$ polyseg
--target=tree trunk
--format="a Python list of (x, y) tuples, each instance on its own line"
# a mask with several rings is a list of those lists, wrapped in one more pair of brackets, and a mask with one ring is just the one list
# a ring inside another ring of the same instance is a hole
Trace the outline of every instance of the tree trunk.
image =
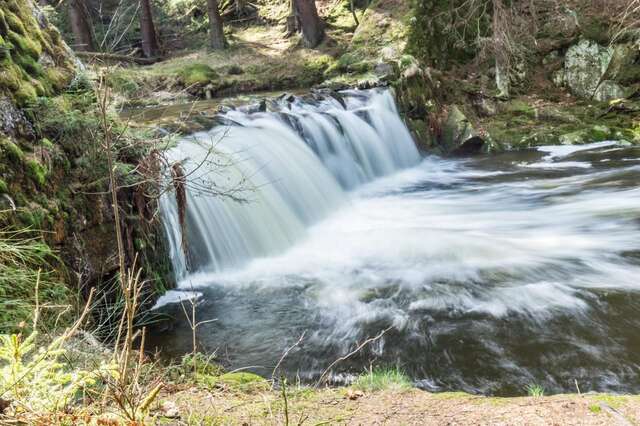
[(245, 15), (246, 13), (247, 4), (247, 0), (235, 0), (235, 2), (236, 16), (239, 18)]
[(159, 56), (159, 46), (153, 20), (152, 10), (150, 0), (140, 0), (140, 21), (142, 41), (142, 48), (144, 56), (148, 58), (151, 58)]
[(303, 39), (304, 45), (309, 48), (314, 48), (321, 42), (324, 37), (324, 26), (318, 14), (317, 9), (315, 4), (315, 0), (295, 0), (297, 12), (302, 29)]
[(290, 12), (287, 18), (286, 27), (286, 37), (291, 37), (299, 31), (299, 25), (298, 18), (296, 10), (296, 0), (289, 0), (290, 6)]
[(71, 0), (69, 4), (69, 16), (75, 43), (73, 47), (79, 51), (92, 51), (94, 48), (91, 26), (89, 22), (89, 13), (83, 0)]
[(226, 42), (224, 34), (223, 23), (220, 13), (217, 0), (207, 0), (208, 13), (209, 17), (210, 35), (210, 48), (217, 50), (223, 50), (226, 46)]

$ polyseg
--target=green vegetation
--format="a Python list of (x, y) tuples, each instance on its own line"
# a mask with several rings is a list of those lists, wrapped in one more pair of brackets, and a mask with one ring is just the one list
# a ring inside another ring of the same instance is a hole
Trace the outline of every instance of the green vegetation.
[(539, 385), (535, 384), (529, 384), (531, 385), (527, 385), (525, 389), (526, 389), (528, 395), (531, 397), (539, 398), (544, 396), (545, 391), (543, 387)]
[(67, 316), (58, 317), (73, 306), (73, 297), (68, 287), (64, 285), (62, 277), (60, 273), (61, 263), (49, 246), (36, 237), (33, 232), (24, 231), (20, 232), (1, 231), (0, 236), (0, 333), (5, 333), (16, 330), (22, 325), (27, 324), (32, 317), (34, 306), (38, 303), (43, 307), (42, 314), (42, 321), (50, 325), (59, 319), (66, 322)]
[(204, 64), (193, 64), (185, 67), (177, 73), (182, 81), (186, 86), (205, 85), (213, 81), (218, 78), (218, 74), (210, 67)]
[(413, 386), (412, 382), (408, 376), (398, 368), (387, 368), (377, 367), (359, 376), (355, 381), (352, 386), (359, 390), (370, 392), (386, 390), (404, 390), (411, 389)]

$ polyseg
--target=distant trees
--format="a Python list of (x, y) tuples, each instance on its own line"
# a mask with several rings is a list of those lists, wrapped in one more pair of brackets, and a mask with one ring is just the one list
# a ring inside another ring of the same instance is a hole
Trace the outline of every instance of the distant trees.
[(303, 42), (306, 47), (313, 48), (320, 44), (324, 37), (324, 23), (320, 18), (316, 7), (315, 0), (293, 0), (296, 16), (297, 16), (302, 30)]
[(212, 49), (219, 50), (225, 49), (226, 45), (226, 40), (224, 34), (223, 21), (221, 17), (217, 0), (207, 0), (207, 5), (209, 20), (209, 28), (210, 46)]
[(74, 36), (74, 46), (77, 51), (90, 51), (94, 50), (94, 46), (92, 30), (88, 11), (84, 0), (70, 0), (68, 9), (71, 28)]
[(140, 22), (143, 53), (145, 57), (150, 58), (155, 57), (159, 55), (159, 44), (157, 38), (150, 1), (148, 0), (140, 0)]

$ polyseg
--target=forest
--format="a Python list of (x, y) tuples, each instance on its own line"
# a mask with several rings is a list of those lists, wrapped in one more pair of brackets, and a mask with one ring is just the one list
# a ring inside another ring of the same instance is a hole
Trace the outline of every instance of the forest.
[(640, 173), (640, 0), (0, 0), (0, 425), (360, 425), (537, 424), (624, 425), (640, 423)]

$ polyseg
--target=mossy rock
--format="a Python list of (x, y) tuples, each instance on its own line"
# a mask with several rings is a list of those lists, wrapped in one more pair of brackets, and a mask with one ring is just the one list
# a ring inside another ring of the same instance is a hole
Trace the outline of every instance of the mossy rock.
[(18, 145), (17, 145), (8, 139), (0, 139), (0, 156), (4, 156), (13, 163), (20, 164), (24, 161), (25, 155)]
[(34, 160), (28, 160), (26, 163), (26, 168), (27, 174), (41, 189), (45, 186), (47, 182), (47, 172), (41, 164)]
[(218, 75), (210, 66), (203, 64), (193, 64), (188, 66), (187, 66), (178, 72), (178, 76), (185, 86), (204, 86), (219, 78)]

